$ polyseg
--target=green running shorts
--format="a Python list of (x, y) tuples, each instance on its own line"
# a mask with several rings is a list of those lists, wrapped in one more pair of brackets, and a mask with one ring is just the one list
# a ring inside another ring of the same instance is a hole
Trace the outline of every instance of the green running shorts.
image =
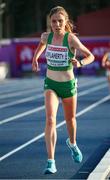
[(44, 90), (48, 90), (49, 89), (55, 91), (55, 93), (56, 93), (58, 97), (62, 98), (66, 98), (74, 96), (77, 92), (77, 83), (75, 79), (69, 80), (71, 81), (61, 82), (55, 81), (47, 77), (46, 77), (44, 81)]

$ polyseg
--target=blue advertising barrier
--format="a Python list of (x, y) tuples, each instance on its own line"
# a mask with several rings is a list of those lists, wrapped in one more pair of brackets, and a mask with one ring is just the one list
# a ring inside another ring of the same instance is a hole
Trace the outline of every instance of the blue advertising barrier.
[[(35, 51), (39, 42), (40, 38), (20, 38), (16, 39), (2, 40), (0, 43), (0, 62), (4, 62), (8, 64), (10, 68), (10, 76), (13, 77), (22, 77), (22, 75), (27, 73), (30, 72), (32, 73), (32, 59)], [(100, 37), (102, 36), (98, 37), (80, 37), (81, 42), (93, 53), (95, 57), (95, 61), (92, 63), (80, 69), (74, 69), (75, 73), (78, 74), (90, 75), (94, 75), (98, 74), (101, 70), (102, 69), (101, 65), (101, 61), (104, 54), (108, 49), (109, 48), (110, 36)], [(46, 67), (45, 51), (39, 59), (39, 65), (41, 70), (39, 73), (39, 75), (45, 75), (47, 65)], [(77, 55), (80, 60), (83, 56), (83, 55), (78, 52)]]

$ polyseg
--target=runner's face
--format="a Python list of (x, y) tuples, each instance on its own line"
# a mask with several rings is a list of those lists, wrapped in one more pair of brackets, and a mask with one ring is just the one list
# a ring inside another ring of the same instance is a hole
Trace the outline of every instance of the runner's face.
[(65, 30), (66, 20), (64, 15), (60, 13), (56, 13), (52, 15), (50, 21), (51, 19), (51, 25), (52, 31), (56, 33), (60, 33), (65, 32)]

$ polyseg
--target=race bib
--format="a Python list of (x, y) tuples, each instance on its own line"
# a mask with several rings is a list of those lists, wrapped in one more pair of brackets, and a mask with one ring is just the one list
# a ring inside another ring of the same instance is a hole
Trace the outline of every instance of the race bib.
[(48, 66), (49, 65), (55, 67), (63, 67), (68, 66), (68, 49), (67, 47), (57, 46), (52, 45), (48, 45), (46, 51), (46, 55), (45, 53), (46, 57)]

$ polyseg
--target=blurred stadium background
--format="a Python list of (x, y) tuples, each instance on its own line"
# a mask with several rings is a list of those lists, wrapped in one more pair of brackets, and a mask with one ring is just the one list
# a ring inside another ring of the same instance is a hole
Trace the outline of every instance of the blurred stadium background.
[[(110, 19), (109, 21), (110, 13), (110, 0), (61, 0), (63, 1), (57, 0), (23, 0), (0, 0), (0, 80), (8, 77), (12, 78), (16, 77), (33, 76), (31, 65), (33, 55), (36, 48), (38, 44), (40, 36), (42, 32), (47, 30), (48, 26), (48, 14), (51, 8), (58, 5), (63, 6), (67, 10), (70, 15), (71, 19), (73, 19), (75, 26), (75, 31), (78, 35), (80, 39), (92, 52), (95, 56), (95, 62), (87, 66), (77, 70), (74, 72), (79, 75), (104, 75), (104, 70), (101, 65), (102, 55), (108, 50), (110, 39)], [(43, 53), (39, 61), (41, 70), (38, 75), (45, 76), (46, 66), (46, 61)], [(81, 58), (82, 54), (78, 54), (79, 58)]]

